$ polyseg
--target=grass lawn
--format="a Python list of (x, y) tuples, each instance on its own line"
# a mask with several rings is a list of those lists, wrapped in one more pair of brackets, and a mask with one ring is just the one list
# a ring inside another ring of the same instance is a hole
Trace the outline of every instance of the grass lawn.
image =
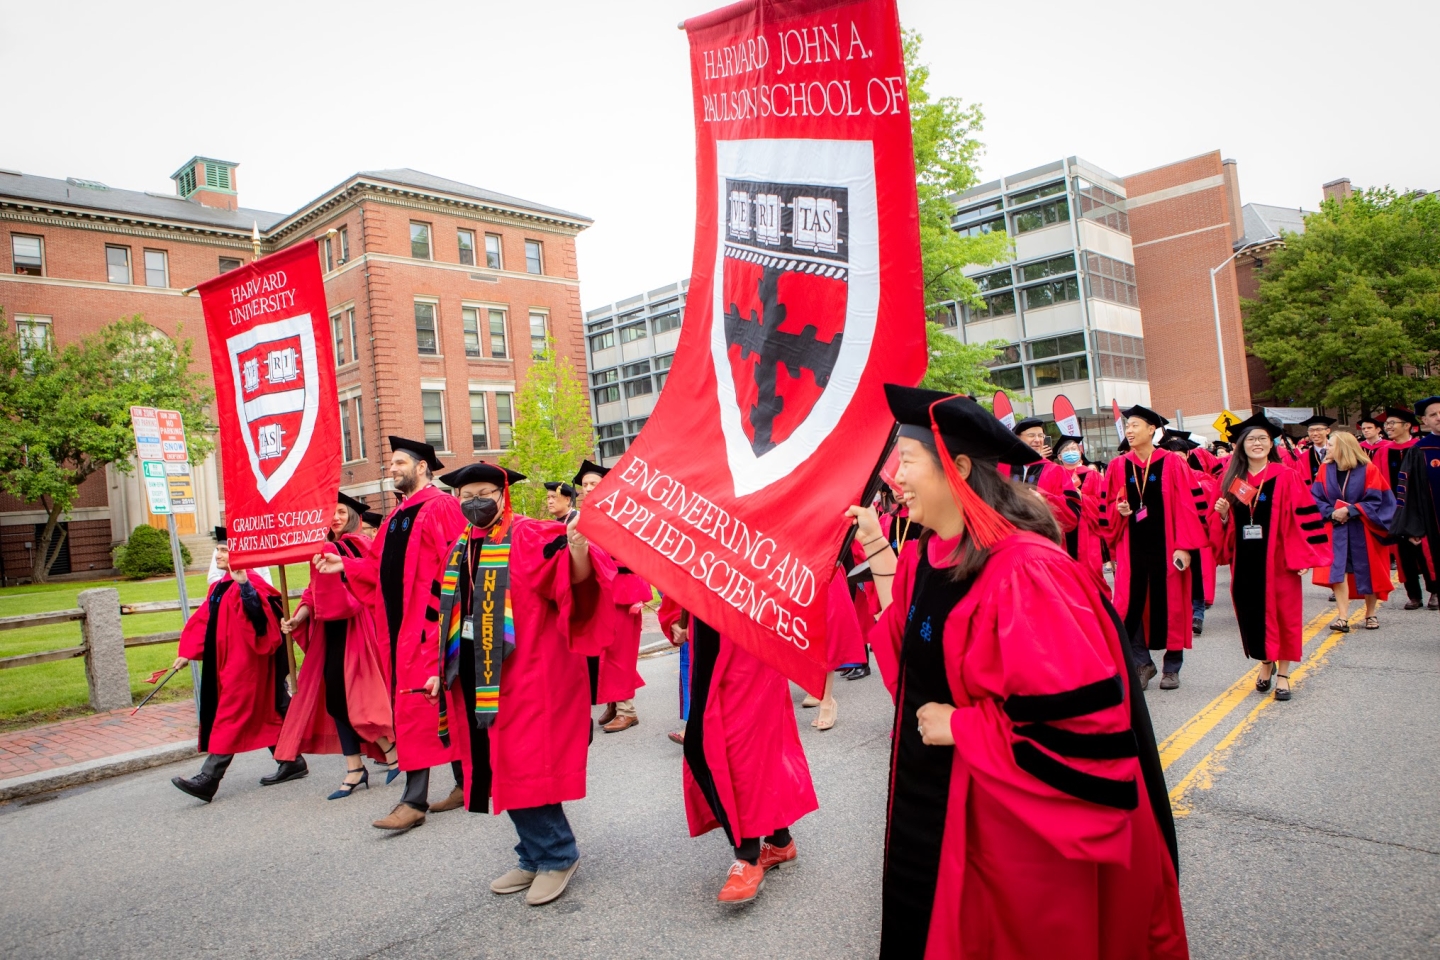
[[(0, 730), (14, 729), (90, 713), (83, 657), (69, 660), (0, 670)], [(111, 580), (53, 583), (0, 589), (0, 617), (75, 608), (80, 590), (110, 587), (118, 589), (122, 604), (179, 599), (175, 577), (139, 581)], [(82, 642), (79, 623), (71, 623), (0, 631), (0, 657), (77, 646)], [(174, 661), (178, 643), (128, 648), (126, 652), (132, 692), (137, 702), (152, 689), (144, 678)], [(176, 630), (182, 625), (179, 611), (123, 616), (122, 623), (126, 637)], [(186, 698), (193, 694), (189, 671), (183, 671), (168, 683), (154, 702)], [(187, 576), (187, 590), (192, 609), (203, 600), (208, 590), (204, 573)], [(308, 584), (309, 565), (293, 564), (286, 569), (292, 592)], [(274, 567), (271, 580), (279, 582)]]

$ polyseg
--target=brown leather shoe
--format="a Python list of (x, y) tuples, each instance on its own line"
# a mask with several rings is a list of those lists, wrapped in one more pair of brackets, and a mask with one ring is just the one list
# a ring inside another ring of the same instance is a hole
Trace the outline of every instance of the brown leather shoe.
[(608, 733), (620, 732), (634, 726), (639, 725), (638, 717), (630, 716), (617, 716), (602, 727), (603, 732)]
[(426, 814), (404, 803), (396, 805), (388, 816), (373, 822), (372, 826), (380, 829), (396, 831), (404, 831), (423, 824), (426, 818)]
[(602, 713), (597, 722), (600, 726), (604, 727), (616, 718), (617, 714), (616, 704), (612, 702), (607, 704), (605, 709)]
[(462, 807), (464, 804), (464, 792), (462, 786), (456, 785), (448, 796), (443, 800), (438, 803), (431, 804), (429, 808), (429, 812), (444, 812)]

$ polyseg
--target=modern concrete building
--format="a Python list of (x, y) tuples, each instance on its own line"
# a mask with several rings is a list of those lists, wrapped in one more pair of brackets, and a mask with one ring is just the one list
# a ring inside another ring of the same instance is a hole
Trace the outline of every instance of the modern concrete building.
[(1034, 414), (1049, 420), (1055, 396), (1063, 394), (1074, 404), (1093, 449), (1114, 448), (1112, 405), (1151, 404), (1146, 345), (1142, 323), (1124, 180), (1082, 159), (1071, 157), (979, 185), (955, 197), (954, 229), (974, 235), (1004, 230), (1014, 241), (1014, 260), (1000, 267), (969, 268), (965, 272), (980, 286), (985, 305), (977, 308), (952, 303), (940, 304), (937, 317), (963, 342), (978, 343), (1000, 340), (1008, 344), (991, 378), (1015, 397), (1028, 396)]
[(665, 383), (677, 343), (689, 285), (688, 279), (587, 312), (584, 321), (593, 417), (599, 461), (603, 466), (615, 463), (644, 425)]

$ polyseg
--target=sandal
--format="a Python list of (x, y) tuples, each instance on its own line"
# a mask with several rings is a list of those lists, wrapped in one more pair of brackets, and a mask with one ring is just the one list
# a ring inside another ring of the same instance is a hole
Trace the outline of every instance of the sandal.
[(1292, 693), (1288, 685), (1289, 675), (1277, 674), (1278, 678), (1287, 680), (1287, 688), (1280, 688), (1277, 683), (1274, 694), (1274, 699), (1278, 701), (1290, 701)]
[(1338, 617), (1329, 624), (1329, 629), (1336, 632), (1346, 633), (1350, 632), (1350, 625), (1347, 619)]
[(1269, 674), (1262, 678), (1257, 678), (1255, 685), (1256, 691), (1262, 693), (1267, 692), (1271, 689), (1272, 679), (1276, 670), (1276, 662), (1268, 660), (1265, 664), (1269, 670)]
[(1379, 629), (1379, 623), (1378, 616), (1370, 616), (1365, 618), (1364, 624), (1364, 628), (1368, 630), (1374, 630)]
[(812, 722), (812, 726), (821, 731), (829, 730), (835, 725), (838, 709), (838, 702), (832, 698), (820, 702), (820, 709), (816, 718)]

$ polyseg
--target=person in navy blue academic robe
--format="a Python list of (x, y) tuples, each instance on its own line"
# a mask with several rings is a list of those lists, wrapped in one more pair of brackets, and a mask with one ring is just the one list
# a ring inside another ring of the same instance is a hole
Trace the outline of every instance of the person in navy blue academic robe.
[[(1396, 494), (1400, 506), (1390, 532), (1421, 548), (1431, 565), (1440, 553), (1440, 519), (1435, 506), (1440, 503), (1440, 396), (1430, 396), (1415, 404), (1415, 412), (1424, 432), (1406, 452), (1400, 466)], [(1436, 572), (1433, 568), (1425, 572), (1432, 578)]]

